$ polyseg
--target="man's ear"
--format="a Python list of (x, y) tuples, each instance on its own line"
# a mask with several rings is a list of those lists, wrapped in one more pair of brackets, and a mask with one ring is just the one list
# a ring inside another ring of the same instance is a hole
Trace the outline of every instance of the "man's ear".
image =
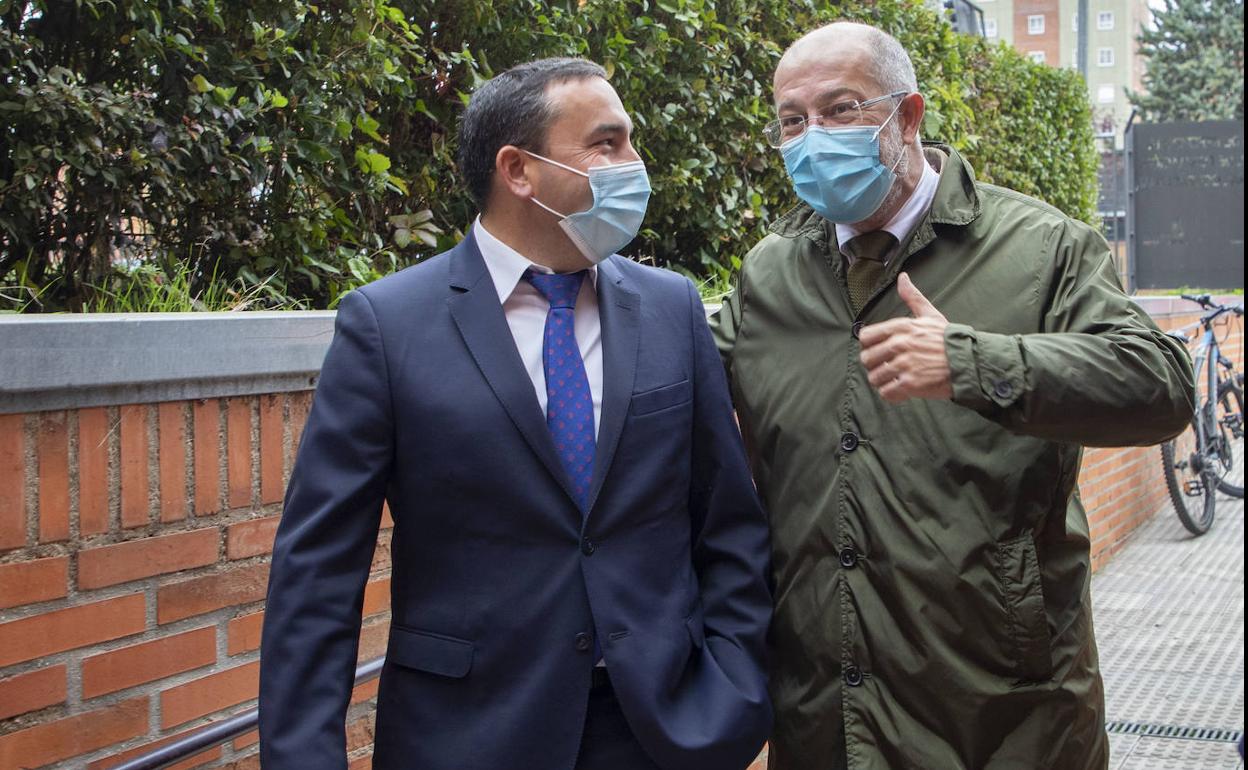
[(904, 143), (908, 145), (914, 143), (919, 133), (925, 112), (925, 101), (922, 95), (916, 92), (910, 94), (903, 99), (897, 116), (901, 119), (902, 135)]
[(495, 166), (496, 181), (512, 195), (523, 200), (529, 199), (533, 194), (533, 187), (528, 173), (529, 163), (529, 157), (520, 149), (512, 145), (505, 145), (496, 153)]

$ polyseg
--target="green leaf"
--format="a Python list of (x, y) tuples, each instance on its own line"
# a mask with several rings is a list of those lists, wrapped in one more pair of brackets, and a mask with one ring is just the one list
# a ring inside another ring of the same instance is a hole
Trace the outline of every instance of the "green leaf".
[(213, 85), (201, 74), (196, 74), (192, 80), (192, 86), (197, 93), (205, 93), (214, 89)]

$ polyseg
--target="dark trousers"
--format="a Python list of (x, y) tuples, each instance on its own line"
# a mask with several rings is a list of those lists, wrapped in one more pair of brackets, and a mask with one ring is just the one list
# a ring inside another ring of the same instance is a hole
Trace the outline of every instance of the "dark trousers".
[(604, 668), (595, 668), (592, 688), (589, 698), (586, 722), (575, 770), (660, 770), (656, 764), (650, 759), (635, 738), (620, 707)]

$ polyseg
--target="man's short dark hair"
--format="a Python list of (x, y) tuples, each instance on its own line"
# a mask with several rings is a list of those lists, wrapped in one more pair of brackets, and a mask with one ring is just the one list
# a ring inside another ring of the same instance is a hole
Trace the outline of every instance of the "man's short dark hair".
[(540, 153), (544, 152), (547, 129), (557, 113), (546, 97), (546, 88), (553, 83), (595, 77), (607, 78), (605, 70), (596, 63), (577, 58), (547, 58), (517, 65), (489, 80), (474, 92), (461, 120), (458, 141), (458, 159), (460, 171), (474, 200), (481, 211), (485, 211), (498, 151), (507, 144)]

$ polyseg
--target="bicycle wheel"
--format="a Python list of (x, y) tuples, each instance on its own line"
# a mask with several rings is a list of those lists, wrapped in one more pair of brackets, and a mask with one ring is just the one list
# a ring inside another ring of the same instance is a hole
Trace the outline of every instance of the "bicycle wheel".
[(1216, 510), (1216, 478), (1207, 469), (1197, 439), (1194, 421), (1177, 437), (1161, 446), (1164, 475), (1171, 500), (1183, 526), (1194, 535), (1204, 534), (1212, 525)]
[(1243, 390), (1234, 380), (1228, 379), (1219, 383), (1216, 415), (1218, 422), (1216, 435), (1220, 459), (1216, 485), (1218, 490), (1233, 497), (1240, 498), (1244, 497), (1243, 476), (1243, 447), (1244, 441)]

